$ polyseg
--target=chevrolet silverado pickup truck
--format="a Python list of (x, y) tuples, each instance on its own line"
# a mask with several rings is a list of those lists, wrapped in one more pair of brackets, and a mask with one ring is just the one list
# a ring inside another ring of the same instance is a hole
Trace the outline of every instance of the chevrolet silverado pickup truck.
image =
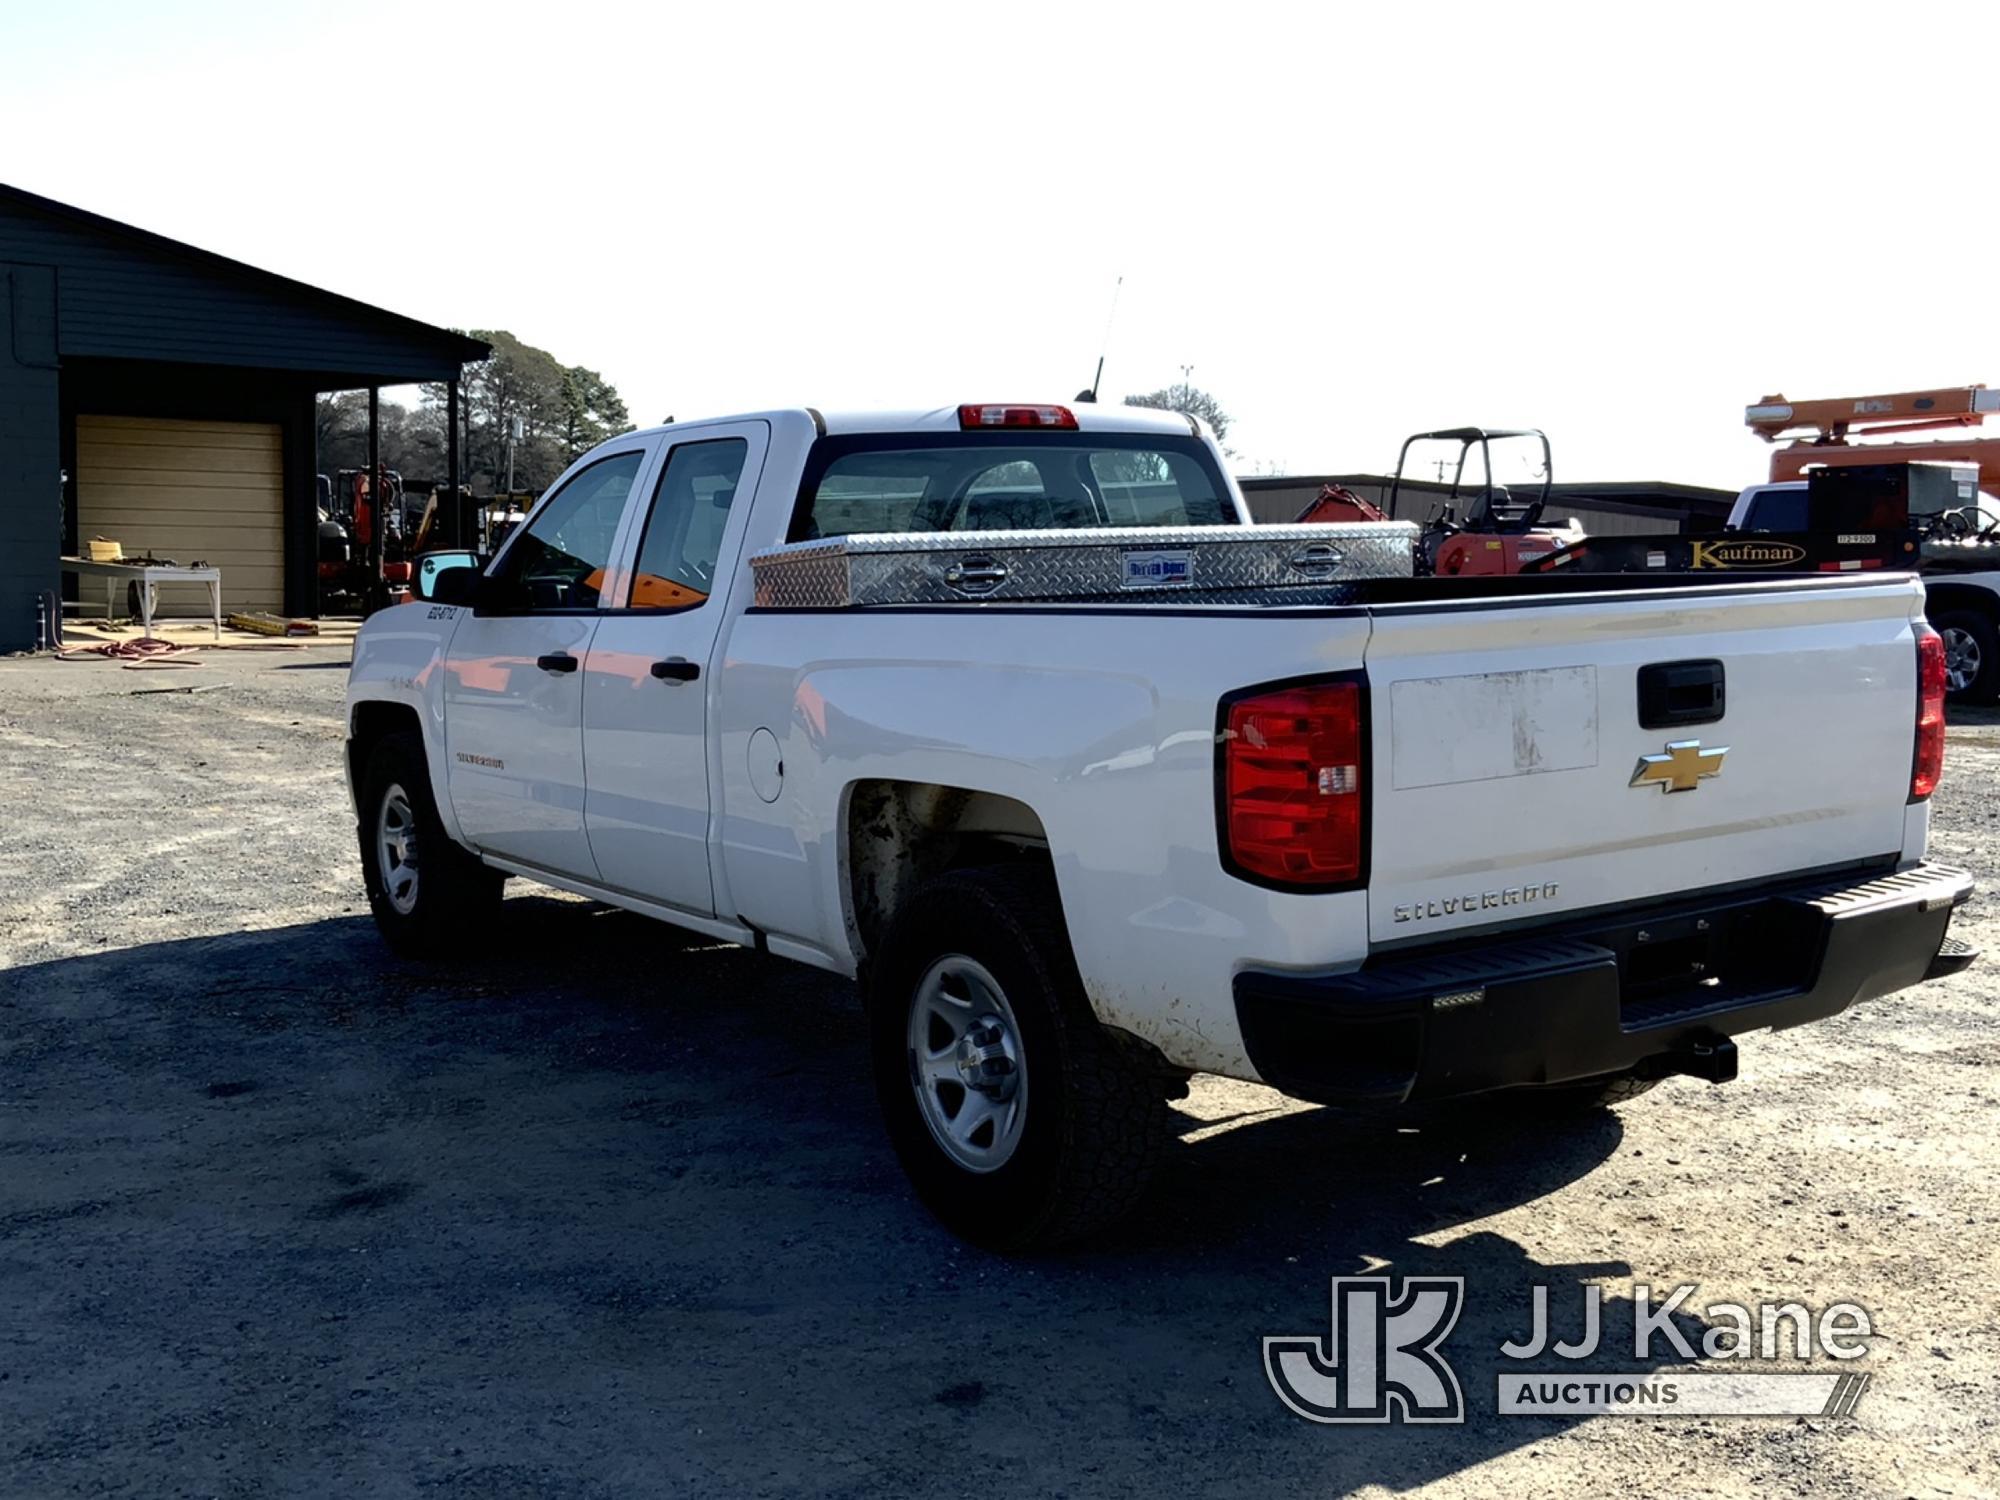
[(1598, 1103), (1676, 1075), (1728, 1080), (1741, 1033), (1809, 1022), (1972, 962), (1947, 927), (1969, 877), (1925, 860), (1928, 810), (1943, 758), (1944, 659), (1914, 576), (1412, 579), (1409, 526), (1253, 528), (1211, 438), (1187, 419), (1128, 408), (981, 405), (842, 417), (804, 409), (674, 424), (613, 438), (576, 461), (486, 565), (428, 558), (415, 601), (374, 614), (357, 637), (348, 695), (348, 760), (367, 895), (383, 936), (399, 952), (434, 956), (489, 944), (505, 878), (532, 880), (859, 980), (886, 1129), (920, 1197), (952, 1230), (982, 1243), (1021, 1248), (1085, 1234), (1133, 1204), (1168, 1136), (1168, 1104), (1198, 1070), (1267, 1083), (1303, 1100), (1386, 1107), (1477, 1094)]

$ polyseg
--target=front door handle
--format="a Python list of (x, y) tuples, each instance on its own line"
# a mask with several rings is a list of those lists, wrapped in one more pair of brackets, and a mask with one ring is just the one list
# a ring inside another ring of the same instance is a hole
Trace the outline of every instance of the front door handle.
[(555, 673), (570, 673), (578, 669), (579, 660), (565, 651), (538, 656), (536, 665), (543, 670)]
[(653, 663), (649, 671), (654, 678), (667, 681), (683, 682), (695, 680), (700, 676), (700, 668), (698, 664), (681, 657), (675, 657)]

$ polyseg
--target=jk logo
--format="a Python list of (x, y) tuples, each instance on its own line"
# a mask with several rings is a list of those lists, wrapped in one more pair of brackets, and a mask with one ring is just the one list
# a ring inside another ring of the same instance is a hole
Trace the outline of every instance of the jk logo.
[(1391, 1279), (1384, 1277), (1332, 1277), (1330, 1337), (1274, 1336), (1262, 1340), (1266, 1378), (1282, 1402), (1297, 1415), (1317, 1423), (1462, 1423), (1465, 1418), (1463, 1397), (1455, 1373), (1437, 1351), (1458, 1320), (1464, 1299), (1463, 1277), (1409, 1277), (1402, 1280), (1400, 1294), (1391, 1299)]

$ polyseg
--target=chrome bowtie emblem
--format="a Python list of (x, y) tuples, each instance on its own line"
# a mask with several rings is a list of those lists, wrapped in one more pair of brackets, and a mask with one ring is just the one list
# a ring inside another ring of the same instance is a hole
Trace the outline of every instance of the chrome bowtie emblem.
[(1667, 793), (1694, 791), (1701, 780), (1719, 776), (1728, 747), (1703, 748), (1699, 739), (1668, 743), (1664, 754), (1641, 756), (1628, 785), (1633, 788), (1657, 784)]

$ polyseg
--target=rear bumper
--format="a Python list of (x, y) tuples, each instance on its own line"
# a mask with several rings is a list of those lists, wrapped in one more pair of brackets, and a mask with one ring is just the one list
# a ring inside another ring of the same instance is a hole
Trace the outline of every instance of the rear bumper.
[(1513, 939), (1493, 939), (1381, 955), (1342, 975), (1245, 971), (1235, 979), (1235, 1005), (1251, 1063), (1268, 1083), (1295, 1097), (1333, 1103), (1394, 1103), (1638, 1071), (1717, 1073), (1696, 1063), (1744, 1031), (1800, 1025), (1970, 963), (1961, 944), (1945, 949), (1950, 914), (1973, 890), (1969, 874), (1924, 862), (1901, 871), (1793, 882), (1642, 909), (1629, 908)]

